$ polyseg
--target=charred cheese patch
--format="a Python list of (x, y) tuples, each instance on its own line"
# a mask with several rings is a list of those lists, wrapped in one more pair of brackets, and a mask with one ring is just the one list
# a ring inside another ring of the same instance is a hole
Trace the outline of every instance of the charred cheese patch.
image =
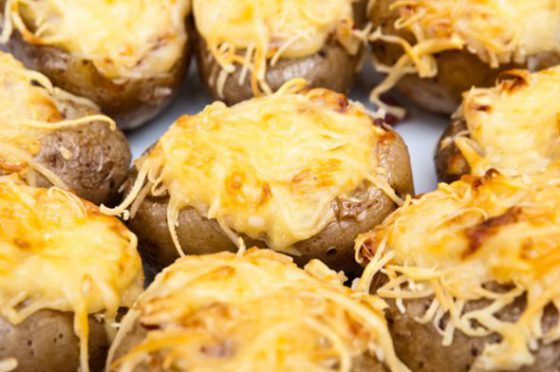
[[(383, 298), (396, 299), (399, 307), (404, 311), (403, 301), (420, 298), (433, 298), (432, 304), (417, 321), (433, 326), (441, 333), (444, 345), (452, 345), (455, 332), (461, 332), (470, 337), (480, 337), (495, 334), (500, 336), (499, 341), (487, 344), (472, 368), (476, 370), (515, 370), (535, 363), (532, 351), (540, 344), (560, 341), (560, 322), (545, 330), (542, 319), (546, 306), (560, 307), (560, 185), (559, 178), (542, 177), (509, 178), (494, 171), (481, 178), (468, 176), (450, 185), (441, 184), (438, 189), (414, 200), (410, 200), (381, 225), (357, 239), (357, 256), (370, 263), (360, 285), (367, 289), (373, 276), (381, 268), (390, 280), (376, 291)], [(512, 320), (504, 320), (499, 314), (507, 306), (523, 296), (526, 300), (526, 306), (519, 309), (519, 316)], [(489, 303), (485, 307), (465, 310), (466, 302), (484, 300)], [(505, 290), (492, 290), (490, 285), (501, 284)], [(442, 324), (444, 317), (449, 320)]]
[[(44, 176), (57, 186), (64, 187), (63, 182), (49, 170), (34, 161), (33, 156), (39, 153), (41, 137), (60, 129), (100, 121), (108, 123), (112, 128), (116, 128), (114, 121), (103, 115), (99, 115), (97, 106), (92, 102), (86, 99), (77, 97), (52, 86), (51, 82), (44, 76), (34, 71), (25, 69), (23, 65), (9, 54), (0, 52), (0, 174), (9, 173), (25, 173), (29, 175), (29, 170), (36, 171)], [(90, 110), (90, 115), (84, 116), (83, 112)], [(78, 111), (77, 106), (83, 108)]]
[(198, 115), (181, 117), (150, 152), (136, 163), (139, 175), (131, 193), (119, 208), (112, 210), (103, 209), (108, 213), (119, 214), (132, 204), (133, 212), (143, 200), (136, 195), (160, 195), (167, 192), (170, 198), (168, 206), (168, 223), (176, 245), (181, 250), (174, 230), (180, 210), (191, 206), (208, 219), (215, 219), (234, 241), (238, 241), (236, 233), (243, 233), (254, 239), (265, 240), (272, 249), (287, 251), (296, 243), (315, 235), (336, 218), (334, 207), (335, 200), (351, 197), (354, 190), (364, 185), (382, 189), (399, 204), (400, 200), (388, 184), (386, 170), (380, 167), (377, 150), (378, 142), (388, 131), (373, 124), (372, 119), (361, 106), (350, 102), (342, 95), (322, 89), (304, 90), (305, 81), (293, 79), (274, 95), (254, 99), (229, 108), (221, 103), (214, 103)]
[(372, 100), (379, 103), (379, 96), (393, 86), (406, 74), (415, 73), (424, 78), (430, 78), (437, 75), (437, 64), (435, 58), (438, 53), (451, 50), (460, 50), (477, 55), (481, 60), (493, 68), (509, 63), (526, 64), (531, 65), (531, 59), (541, 54), (560, 52), (560, 0), (508, 0), (396, 0), (392, 5), (393, 11), (398, 12), (400, 18), (394, 23), (397, 30), (410, 33), (414, 41), (410, 42), (397, 35), (384, 35), (379, 27), (369, 38), (373, 41), (381, 41), (398, 44), (403, 47), (404, 55), (393, 67), (379, 66), (390, 73), (385, 81), (372, 92)]
[(241, 256), (229, 253), (181, 258), (161, 273), (136, 303), (131, 311), (123, 320), (109, 356), (109, 363), (123, 340), (134, 327), (140, 327), (146, 331), (146, 335), (111, 365), (113, 371), (132, 371), (143, 366), (160, 366), (172, 370), (280, 371), (302, 370), (311, 371), (351, 371), (354, 358), (367, 354), (371, 358), (379, 358), (393, 371), (407, 371), (406, 367), (397, 360), (382, 312), (384, 302), (366, 293), (356, 293), (342, 284), (342, 278), (318, 261), (313, 261), (302, 270), (287, 257), (268, 250), (251, 249)]
[(352, 0), (239, 0), (234, 2), (227, 0), (193, 0), (193, 11), (198, 31), (206, 41), (208, 48), (223, 70), (217, 84), (223, 85), (228, 74), (232, 73), (237, 66), (242, 66), (246, 72), (250, 70), (253, 90), (256, 94), (263, 90), (267, 93), (271, 93), (265, 81), (266, 68), (269, 63), (273, 65), (281, 58), (300, 58), (312, 55), (322, 49), (329, 37), (334, 34), (338, 41), (352, 54), (356, 54), (360, 43), (353, 34), (354, 21), (353, 16)]
[(36, 45), (57, 47), (62, 49), (74, 57), (90, 61), (102, 75), (117, 82), (127, 80), (162, 76), (168, 74), (183, 54), (187, 39), (186, 28), (186, 18), (190, 8), (190, 0), (160, 0), (156, 1), (136, 0), (38, 0), (34, 1), (14, 0), (6, 0), (4, 12), (4, 28), (2, 38), (7, 42), (13, 29), (20, 32), (25, 42)]
[(45, 189), (29, 187), (10, 177), (0, 177), (0, 315), (16, 326), (35, 312), (46, 309), (74, 313), (74, 330), (80, 341), (80, 363), (83, 371), (88, 371), (88, 314), (102, 314), (107, 325), (114, 321), (120, 306), (130, 306), (142, 290), (142, 272), (140, 258), (136, 250), (136, 237), (117, 219), (102, 215), (96, 207), (63, 190), (56, 188)]
[(487, 89), (473, 89), (464, 95), (464, 103), (457, 116), (464, 119), (469, 133), (456, 138), (455, 142), (467, 160), (473, 174), (482, 175), (489, 169), (494, 168), (505, 174), (512, 175), (543, 173), (560, 167), (560, 108), (553, 103), (560, 94), (560, 68), (554, 68), (537, 73), (530, 73), (522, 70), (508, 72), (504, 79), (496, 87)]

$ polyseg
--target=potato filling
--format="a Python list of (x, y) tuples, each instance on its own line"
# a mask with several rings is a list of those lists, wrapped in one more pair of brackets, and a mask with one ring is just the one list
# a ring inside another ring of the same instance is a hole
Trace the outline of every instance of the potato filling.
[(25, 42), (42, 46), (51, 46), (60, 48), (74, 57), (90, 61), (101, 74), (109, 79), (119, 82), (167, 75), (184, 53), (187, 38), (186, 27), (186, 18), (190, 8), (190, 0), (159, 0), (155, 1), (137, 0), (40, 0), (33, 1), (16, 0), (6, 0), (2, 40), (6, 42), (14, 29), (20, 32)]
[(192, 207), (208, 219), (216, 219), (224, 230), (235, 242), (239, 242), (238, 232), (255, 239), (265, 240), (272, 249), (296, 253), (291, 246), (315, 235), (336, 218), (334, 204), (337, 198), (348, 198), (355, 189), (364, 184), (381, 189), (397, 203), (402, 202), (388, 183), (387, 171), (379, 165), (377, 145), (388, 131), (374, 124), (372, 119), (361, 106), (350, 102), (342, 95), (322, 89), (307, 90), (303, 80), (292, 80), (274, 95), (254, 99), (229, 108), (221, 103), (213, 103), (198, 115), (181, 117), (168, 131), (150, 152), (136, 163), (139, 175), (131, 193), (121, 206), (113, 210), (104, 209), (107, 213), (120, 214), (132, 204), (132, 213), (146, 195), (169, 194), (168, 223), (179, 251), (183, 255), (174, 230), (179, 213), (183, 208)]
[(88, 314), (102, 314), (108, 329), (110, 324), (115, 321), (119, 307), (130, 306), (142, 290), (143, 278), (140, 258), (136, 249), (137, 239), (118, 219), (102, 215), (96, 207), (59, 188), (42, 189), (27, 186), (17, 180), (15, 176), (0, 177), (0, 315), (16, 326), (35, 312), (46, 309), (74, 313), (74, 330), (80, 341), (80, 362), (82, 371), (88, 371)]
[[(133, 309), (122, 321), (120, 330), (110, 353), (108, 371), (132, 371), (142, 366), (158, 366), (159, 361), (165, 363), (165, 368), (175, 370), (280, 371), (302, 370), (315, 371), (351, 371), (354, 360), (366, 354), (368, 358), (378, 358), (395, 372), (408, 370), (396, 357), (382, 312), (384, 302), (366, 293), (356, 293), (342, 285), (343, 278), (318, 261), (313, 261), (301, 270), (287, 257), (268, 250), (251, 249), (240, 257), (230, 253), (184, 257), (166, 269), (138, 300)], [(135, 326), (147, 329), (146, 335), (115, 361), (111, 357), (127, 335)]]
[[(370, 262), (361, 284), (361, 288), (368, 288), (374, 275), (381, 270), (390, 280), (376, 291), (383, 298), (396, 299), (397, 306), (405, 312), (404, 302), (410, 299), (433, 298), (432, 303), (418, 322), (435, 327), (442, 336), (442, 344), (452, 345), (455, 332), (461, 332), (470, 337), (481, 337), (493, 334), (502, 336), (497, 342), (487, 344), (473, 366), (472, 370), (515, 370), (534, 363), (533, 350), (543, 344), (560, 341), (560, 322), (544, 328), (542, 319), (546, 306), (560, 309), (560, 183), (558, 176), (509, 178), (493, 171), (481, 178), (468, 176), (450, 185), (441, 184), (438, 189), (414, 200), (408, 199), (406, 204), (371, 232), (357, 238), (357, 257)], [(521, 296), (526, 298), (526, 305), (514, 320), (504, 320), (499, 313)], [(481, 309), (465, 310), (465, 303), (485, 299), (489, 304)], [(503, 285), (506, 290), (497, 291), (490, 289), (489, 284)]]

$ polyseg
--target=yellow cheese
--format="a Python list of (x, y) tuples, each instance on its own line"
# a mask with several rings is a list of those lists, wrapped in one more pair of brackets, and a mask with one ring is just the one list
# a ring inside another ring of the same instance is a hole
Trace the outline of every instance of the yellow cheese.
[[(355, 358), (365, 354), (383, 361), (393, 372), (408, 370), (396, 357), (383, 315), (384, 302), (366, 293), (354, 292), (342, 284), (343, 278), (318, 261), (312, 261), (304, 270), (300, 269), (287, 257), (268, 250), (251, 249), (240, 257), (230, 253), (186, 257), (177, 261), (158, 276), (123, 320), (109, 356), (108, 371), (131, 371), (143, 365), (161, 366), (167, 370), (246, 371), (325, 371), (329, 370), (350, 371)], [(144, 338), (113, 363), (112, 356), (130, 330), (138, 323), (149, 330)]]
[(88, 314), (102, 314), (108, 326), (115, 320), (119, 306), (130, 306), (142, 290), (142, 272), (140, 258), (136, 250), (136, 237), (117, 219), (102, 215), (96, 207), (63, 190), (56, 188), (45, 189), (29, 187), (18, 181), (15, 176), (0, 177), (0, 315), (16, 326), (35, 312), (45, 309), (74, 313), (74, 330), (80, 340), (81, 364), (82, 371), (88, 371)]
[(369, 37), (373, 41), (383, 41), (401, 45), (405, 53), (394, 66), (388, 68), (389, 74), (386, 80), (372, 92), (372, 100), (379, 102), (378, 97), (392, 87), (405, 74), (416, 73), (423, 78), (430, 78), (436, 76), (437, 72), (436, 54), (445, 51), (462, 49), (477, 56), (484, 62), (493, 68), (512, 62), (531, 65), (532, 58), (540, 54), (560, 52), (560, 0), (422, 0), (396, 0), (391, 8), (399, 14), (399, 18), (395, 23), (396, 29), (412, 34), (413, 43), (394, 35), (384, 35), (379, 28)]
[(193, 207), (205, 217), (217, 220), (225, 231), (237, 242), (237, 236), (232, 232), (243, 233), (254, 239), (264, 239), (272, 249), (287, 251), (296, 243), (315, 235), (336, 218), (333, 205), (338, 198), (347, 198), (361, 185), (384, 189), (396, 202), (400, 201), (387, 183), (386, 171), (380, 168), (377, 151), (377, 142), (388, 132), (372, 123), (372, 119), (361, 106), (351, 103), (342, 95), (322, 89), (304, 90), (305, 81), (291, 80), (275, 95), (253, 99), (229, 108), (221, 103), (214, 103), (199, 114), (180, 118), (149, 153), (138, 161), (139, 176), (133, 190), (121, 206), (113, 210), (104, 209), (106, 213), (120, 214), (133, 203), (138, 194), (145, 195), (150, 188), (152, 194), (168, 193), (170, 197), (168, 209), (168, 223), (178, 249), (182, 253), (174, 231), (178, 214), (184, 208)]
[(117, 82), (152, 77), (165, 76), (182, 56), (187, 39), (186, 28), (186, 18), (190, 8), (190, 0), (160, 0), (156, 1), (138, 0), (43, 0), (35, 1), (7, 0), (4, 12), (4, 28), (2, 37), (4, 42), (8, 40), (13, 29), (19, 31), (26, 42), (43, 46), (53, 46), (64, 50), (74, 57), (90, 61), (102, 75)]
[(484, 89), (473, 89), (464, 95), (464, 103), (457, 115), (464, 117), (469, 137), (459, 136), (455, 142), (469, 163), (473, 174), (482, 175), (489, 169), (494, 168), (507, 175), (533, 174), (556, 169), (560, 166), (560, 127), (559, 123), (560, 109), (554, 103), (560, 96), (560, 68), (555, 68), (536, 73), (530, 73), (526, 71), (513, 71), (509, 73), (509, 79), (505, 79), (494, 88)]
[[(96, 121), (107, 122), (113, 129), (117, 127), (113, 120), (103, 115), (99, 115), (97, 106), (87, 99), (76, 97), (53, 86), (46, 77), (36, 72), (25, 69), (21, 63), (13, 58), (10, 54), (0, 52), (0, 174), (17, 172), (28, 173), (30, 169), (39, 172), (57, 186), (64, 186), (61, 180), (51, 172), (35, 162), (32, 157), (40, 151), (40, 141), (42, 137), (56, 130), (77, 125), (84, 125)], [(89, 115), (84, 116), (83, 110), (90, 111)], [(75, 106), (84, 107), (78, 111)]]
[(234, 71), (236, 64), (252, 72), (251, 79), (253, 90), (257, 95), (263, 89), (266, 93), (271, 93), (265, 81), (267, 63), (273, 65), (281, 58), (299, 58), (311, 55), (319, 51), (333, 33), (340, 43), (352, 54), (358, 53), (359, 41), (353, 34), (354, 23), (352, 6), (353, 0), (240, 0), (233, 2), (229, 0), (193, 0), (193, 11), (198, 31), (206, 41), (208, 48), (221, 67), (223, 77), (217, 81), (225, 82), (225, 76)]
[[(380, 267), (390, 280), (376, 292), (380, 297), (397, 299), (397, 303), (416, 298), (433, 298), (432, 305), (418, 321), (424, 323), (431, 323), (441, 333), (444, 345), (451, 345), (456, 330), (474, 338), (497, 333), (501, 338), (498, 342), (487, 344), (472, 370), (515, 370), (535, 363), (531, 350), (539, 345), (560, 340), (560, 325), (545, 330), (542, 325), (543, 312), (546, 306), (560, 307), (560, 177), (542, 176), (531, 178), (509, 178), (494, 171), (481, 178), (468, 176), (450, 185), (442, 184), (435, 190), (407, 203), (372, 232), (358, 238), (356, 248), (358, 257), (371, 262), (361, 286), (366, 289), (370, 280)], [(498, 312), (521, 296), (526, 296), (527, 307), (519, 309), (519, 318), (515, 320), (500, 320)], [(481, 309), (464, 310), (465, 302), (485, 299), (489, 304)], [(506, 291), (495, 291), (487, 287), (491, 283), (512, 286)], [(450, 321), (442, 328), (440, 321), (446, 315)]]

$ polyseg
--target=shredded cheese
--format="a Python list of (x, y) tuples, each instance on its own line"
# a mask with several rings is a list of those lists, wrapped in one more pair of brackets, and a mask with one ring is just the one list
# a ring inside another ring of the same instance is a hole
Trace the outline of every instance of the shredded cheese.
[(145, 195), (149, 188), (152, 195), (169, 194), (168, 224), (177, 249), (183, 254), (175, 232), (179, 211), (191, 206), (207, 218), (217, 220), (223, 229), (234, 242), (239, 242), (238, 232), (267, 242), (270, 248), (297, 254), (292, 245), (315, 235), (336, 218), (334, 206), (335, 200), (349, 198), (357, 188), (363, 186), (382, 189), (397, 203), (401, 202), (388, 183), (386, 171), (379, 166), (377, 144), (387, 130), (372, 124), (372, 118), (358, 105), (350, 102), (342, 95), (322, 89), (305, 90), (305, 81), (297, 79), (287, 83), (274, 95), (254, 99), (229, 108), (219, 102), (211, 105), (198, 115), (182, 117), (174, 124), (151, 151), (135, 163), (140, 175), (128, 196), (121, 205), (112, 210), (104, 208), (105, 213), (128, 216), (127, 208), (132, 205), (133, 211), (141, 201), (137, 195)]
[[(560, 52), (560, 0), (510, 0), (506, 1), (496, 0), (394, 0), (389, 8), (399, 16), (394, 24), (395, 34), (385, 35), (380, 25), (370, 36), (370, 40), (402, 45), (404, 53), (397, 63), (390, 69), (387, 79), (372, 91), (371, 100), (381, 106), (387, 106), (379, 100), (380, 95), (392, 88), (404, 75), (415, 73), (422, 78), (431, 78), (437, 75), (436, 54), (446, 51), (460, 50), (477, 55), (484, 62), (493, 68), (512, 63), (532, 65), (532, 60), (543, 54)], [(412, 43), (403, 36), (404, 34), (411, 35)]]
[(103, 314), (107, 325), (114, 321), (120, 306), (130, 306), (142, 290), (143, 278), (140, 258), (136, 249), (137, 239), (123, 224), (116, 219), (101, 214), (96, 207), (59, 188), (41, 189), (24, 185), (14, 176), (0, 177), (0, 315), (16, 326), (35, 312), (45, 309), (74, 313), (74, 330), (80, 341), (80, 362), (82, 371), (88, 371), (88, 314)]
[[(37, 154), (41, 147), (41, 139), (46, 135), (59, 129), (82, 125), (97, 121), (106, 122), (113, 130), (117, 127), (113, 120), (103, 115), (97, 114), (98, 109), (93, 102), (70, 94), (52, 86), (51, 82), (44, 76), (36, 72), (25, 69), (21, 63), (13, 58), (10, 54), (0, 52), (0, 174), (11, 173), (25, 174), (35, 171), (44, 176), (54, 185), (64, 188), (64, 183), (53, 173), (33, 160), (33, 156)], [(91, 111), (89, 115), (84, 116), (83, 110)], [(85, 109), (76, 109), (78, 106)]]
[(469, 164), (473, 174), (482, 175), (489, 169), (494, 168), (507, 175), (534, 174), (560, 168), (560, 163), (560, 109), (554, 104), (556, 97), (560, 97), (560, 68), (553, 68), (536, 73), (530, 73), (524, 70), (511, 71), (496, 87), (485, 89), (473, 89), (464, 95), (464, 102), (456, 117), (463, 118), (468, 130), (462, 135), (457, 137), (454, 141)]
[(202, 256), (191, 256), (180, 259), (158, 276), (123, 320), (117, 339), (122, 341), (130, 330), (137, 326), (147, 330), (147, 335), (114, 362), (111, 357), (122, 344), (115, 342), (111, 349), (107, 369), (121, 372), (132, 371), (141, 366), (154, 366), (172, 370), (271, 371), (303, 370), (308, 371), (351, 370), (354, 359), (366, 354), (373, 358), (377, 355), (393, 371), (404, 371), (408, 370), (396, 357), (383, 315), (384, 302), (366, 293), (356, 293), (343, 285), (343, 278), (318, 261), (312, 261), (304, 270), (300, 269), (287, 257), (268, 250), (249, 249), (243, 256), (226, 253)]
[(184, 53), (187, 38), (186, 27), (186, 18), (190, 8), (190, 0), (160, 0), (156, 1), (136, 0), (38, 0), (34, 1), (20, 0), (5, 0), (3, 32), (0, 41), (7, 42), (14, 30), (20, 32), (25, 42), (37, 45), (58, 47), (77, 58), (90, 61), (102, 75), (118, 83), (130, 80), (166, 76)]
[[(433, 298), (432, 306), (417, 321), (427, 324), (431, 322), (442, 335), (442, 344), (452, 344), (455, 331), (461, 332), (470, 337), (480, 337), (495, 333), (501, 337), (499, 341), (487, 344), (473, 366), (473, 370), (515, 370), (535, 363), (531, 350), (543, 343), (560, 341), (560, 323), (556, 323), (551, 329), (544, 329), (542, 321), (545, 307), (552, 305), (558, 310), (560, 303), (560, 289), (557, 284), (560, 280), (560, 181), (559, 174), (534, 177), (509, 178), (493, 171), (481, 178), (468, 176), (450, 185), (441, 184), (436, 191), (428, 193), (417, 199), (410, 200), (373, 231), (358, 238), (356, 247), (358, 257), (373, 266), (376, 270), (366, 270), (367, 277), (362, 278), (364, 287), (380, 269), (387, 277), (389, 281), (376, 291), (383, 298), (396, 299), (403, 312), (406, 300), (418, 298)], [(509, 321), (499, 317), (500, 311), (522, 296), (526, 296), (526, 307), (519, 309), (519, 318)], [(488, 306), (467, 312), (463, 307), (468, 301), (488, 300)], [(511, 288), (505, 291), (487, 289), (489, 284), (497, 284)], [(450, 319), (442, 329), (440, 320), (446, 315)]]
[(273, 66), (282, 58), (292, 59), (309, 56), (319, 51), (333, 33), (337, 39), (347, 50), (350, 54), (357, 54), (361, 41), (354, 35), (353, 0), (245, 0), (232, 2), (228, 0), (193, 0), (193, 11), (198, 31), (204, 39), (209, 50), (221, 68), (218, 88), (222, 92), (227, 76), (234, 72), (237, 65), (243, 68), (242, 78), (238, 81), (240, 85), (245, 81), (246, 71), (251, 71), (251, 86), (256, 96), (264, 92), (270, 95), (271, 91), (265, 79), (267, 65)]

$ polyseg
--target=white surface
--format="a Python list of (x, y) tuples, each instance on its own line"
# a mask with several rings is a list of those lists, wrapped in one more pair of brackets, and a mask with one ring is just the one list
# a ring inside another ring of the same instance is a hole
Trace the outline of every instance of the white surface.
[[(400, 97), (396, 98), (409, 109), (408, 117), (403, 121), (397, 124), (395, 128), (403, 137), (409, 148), (414, 176), (416, 192), (423, 193), (434, 189), (437, 183), (433, 159), (433, 155), (436, 144), (448, 121), (446, 117), (426, 113), (412, 106)], [(212, 101), (199, 80), (194, 67), (192, 69), (183, 86), (183, 90), (168, 110), (150, 123), (139, 129), (128, 134), (134, 158), (138, 157), (147, 148), (155, 142), (178, 117), (184, 114), (193, 114), (199, 112)], [(353, 90), (350, 95), (352, 99), (359, 101), (370, 108), (374, 108), (368, 101), (368, 92), (379, 78), (368, 68), (358, 79)]]

